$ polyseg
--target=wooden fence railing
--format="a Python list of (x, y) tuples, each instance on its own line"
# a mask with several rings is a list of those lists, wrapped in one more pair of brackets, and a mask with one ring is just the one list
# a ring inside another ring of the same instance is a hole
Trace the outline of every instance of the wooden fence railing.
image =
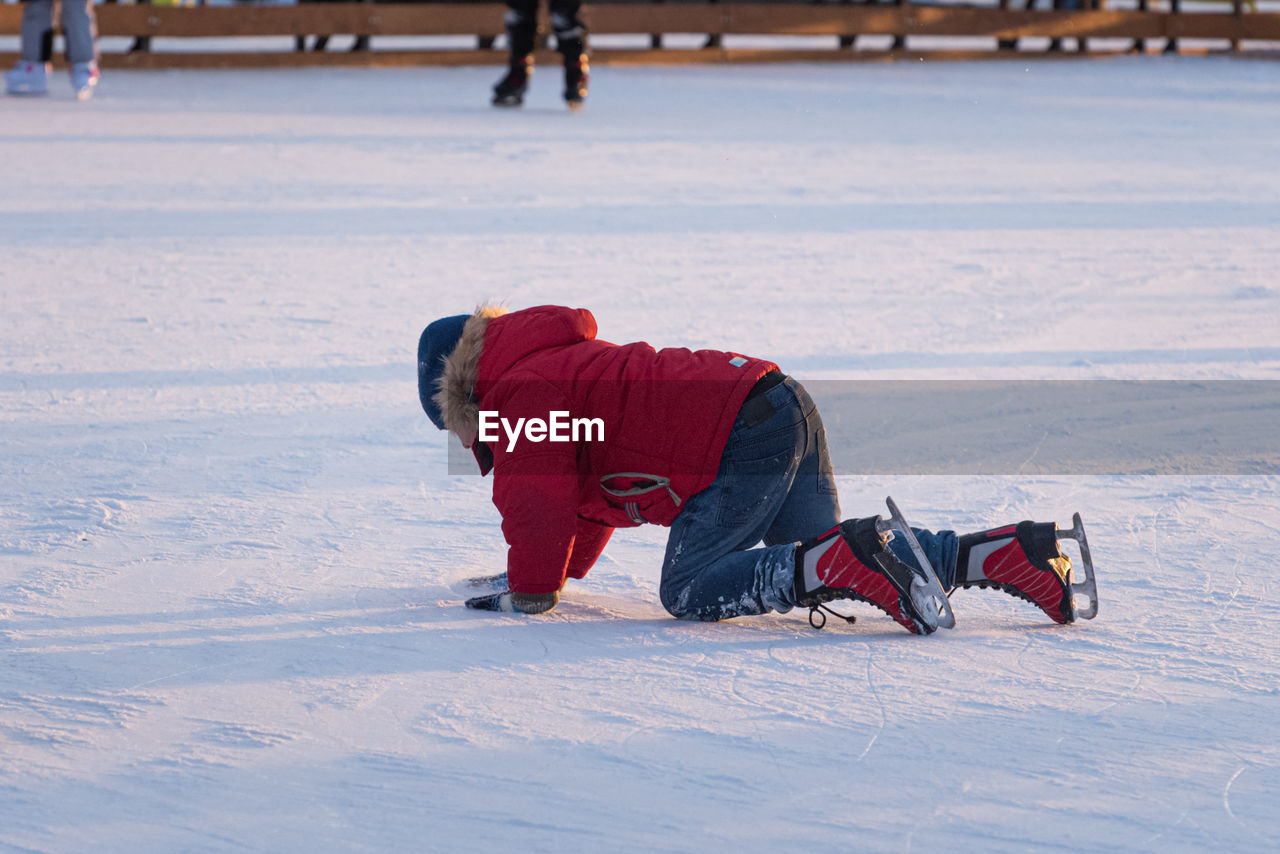
[[(855, 36), (892, 36), (899, 53), (910, 37), (988, 37), (990, 47), (964, 51), (930, 51), (928, 55), (998, 55), (1024, 38), (1078, 39), (1084, 54), (1093, 39), (1166, 40), (1172, 46), (1185, 39), (1220, 40), (1238, 48), (1242, 40), (1280, 43), (1280, 12), (1252, 11), (1246, 0), (1231, 0), (1209, 12), (1091, 8), (1074, 11), (1012, 9), (1010, 0), (992, 0), (992, 5), (803, 5), (777, 2), (665, 3), (587, 3), (583, 12), (593, 35), (642, 34), (652, 38), (636, 48), (594, 49), (593, 62), (704, 62), (794, 60), (818, 61), (886, 56), (885, 51), (850, 50)], [(187, 67), (328, 64), (492, 64), (504, 61), (504, 54), (491, 45), (501, 31), (504, 6), (496, 3), (351, 3), (274, 6), (198, 6), (104, 5), (96, 6), (100, 35), (155, 39), (240, 39), (253, 36), (475, 36), (477, 48), (466, 49), (373, 50), (333, 52), (299, 51), (228, 42), (228, 47), (214, 52), (171, 48), (104, 54), (103, 65), (119, 67)], [(724, 47), (721, 36), (833, 36), (830, 50), (764, 46)], [(660, 49), (662, 33), (711, 35), (710, 48)], [(0, 34), (17, 34), (20, 26), (20, 5), (0, 4)], [(1079, 5), (1105, 6), (1105, 0), (1080, 0)], [(0, 54), (0, 63), (14, 55)]]

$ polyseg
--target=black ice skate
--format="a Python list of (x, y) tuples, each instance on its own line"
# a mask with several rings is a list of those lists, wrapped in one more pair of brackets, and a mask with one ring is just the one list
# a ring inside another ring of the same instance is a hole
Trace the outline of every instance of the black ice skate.
[(520, 58), (513, 60), (506, 75), (494, 86), (494, 92), (492, 102), (493, 106), (504, 107), (518, 107), (522, 105), (524, 96), (527, 90), (529, 79), (533, 70), (533, 56), (529, 54)]
[[(955, 579), (955, 587), (995, 588), (1035, 604), (1055, 622), (1062, 624), (1095, 617), (1098, 609), (1097, 593), (1091, 556), (1080, 515), (1076, 513), (1070, 530), (1060, 531), (1056, 523), (1035, 523), (1027, 520), (1018, 524), (960, 536)], [(1059, 549), (1059, 542), (1065, 539), (1075, 540), (1081, 550), (1078, 567)]]
[[(930, 634), (941, 627), (954, 628), (955, 620), (945, 593), (936, 575), (895, 503), (889, 497), (890, 521), (878, 516), (846, 521), (811, 541), (797, 547), (795, 558), (796, 575), (795, 590), (797, 605), (810, 608), (810, 624), (820, 629), (826, 623), (826, 603), (838, 599), (854, 599), (867, 602), (884, 611), (907, 630), (917, 634)], [(921, 567), (917, 569), (901, 561), (888, 547), (889, 540), (898, 535), (905, 537)]]

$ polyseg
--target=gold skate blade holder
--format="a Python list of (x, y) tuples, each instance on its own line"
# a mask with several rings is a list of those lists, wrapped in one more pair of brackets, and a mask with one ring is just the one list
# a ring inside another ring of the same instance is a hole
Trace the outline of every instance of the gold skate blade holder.
[[(1068, 530), (1058, 530), (1055, 535), (1059, 541), (1070, 539), (1077, 543), (1080, 553), (1079, 563), (1073, 563), (1071, 572), (1072, 609), (1076, 619), (1093, 619), (1098, 613), (1098, 602), (1095, 575), (1090, 551), (1080, 514), (1073, 513), (1073, 527)], [(1083, 598), (1087, 600), (1087, 604), (1082, 608), (1079, 601)]]
[(955, 628), (955, 618), (946, 593), (912, 530), (892, 498), (887, 496), (886, 503), (890, 513), (890, 520), (879, 519), (876, 523), (876, 532), (882, 535), (889, 534), (903, 537), (919, 564), (919, 573), (915, 575), (910, 592), (913, 603), (924, 620), (931, 624), (932, 628)]

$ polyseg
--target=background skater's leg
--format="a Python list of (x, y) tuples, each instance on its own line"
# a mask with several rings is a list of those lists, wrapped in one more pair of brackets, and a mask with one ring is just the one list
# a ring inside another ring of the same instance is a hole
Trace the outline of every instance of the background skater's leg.
[(41, 95), (47, 92), (47, 80), (50, 69), (53, 38), (52, 24), (53, 18), (52, 0), (24, 0), (22, 13), (21, 34), (21, 58), (6, 75), (6, 92), (13, 95)]
[(99, 78), (96, 48), (96, 21), (91, 0), (62, 0), (61, 20), (67, 43), (67, 58), (71, 66), (71, 86), (79, 99), (90, 98)]

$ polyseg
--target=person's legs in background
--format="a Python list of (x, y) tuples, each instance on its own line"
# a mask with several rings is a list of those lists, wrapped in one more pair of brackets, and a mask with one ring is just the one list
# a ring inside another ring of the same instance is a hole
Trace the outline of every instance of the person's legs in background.
[(23, 0), (23, 8), (21, 30), (21, 57), (14, 67), (6, 76), (6, 89), (9, 94), (22, 95), (41, 95), (46, 93), (53, 45), (53, 0)]
[(505, 0), (508, 8), (504, 18), (509, 50), (509, 64), (507, 74), (494, 86), (493, 106), (520, 106), (526, 93), (534, 62), (533, 54), (537, 25), (537, 0)]
[(583, 104), (588, 93), (589, 79), (589, 63), (586, 44), (586, 28), (579, 15), (582, 0), (549, 0), (552, 26), (557, 42), (557, 48), (562, 55), (565, 79), (564, 97), (570, 108), (577, 108)]
[(96, 43), (96, 21), (91, 0), (62, 0), (61, 21), (67, 44), (67, 58), (71, 68), (71, 85), (78, 98), (85, 99), (91, 97), (99, 78)]

